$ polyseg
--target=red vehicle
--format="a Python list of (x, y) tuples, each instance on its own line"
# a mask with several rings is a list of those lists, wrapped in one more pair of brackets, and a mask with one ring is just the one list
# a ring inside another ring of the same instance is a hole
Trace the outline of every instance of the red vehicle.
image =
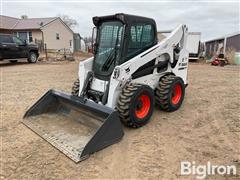
[(219, 54), (217, 58), (215, 58), (215, 60), (211, 62), (211, 65), (217, 66), (221, 65), (219, 66), (223, 66), (227, 64), (228, 64), (228, 63), (227, 59), (224, 58), (224, 54)]

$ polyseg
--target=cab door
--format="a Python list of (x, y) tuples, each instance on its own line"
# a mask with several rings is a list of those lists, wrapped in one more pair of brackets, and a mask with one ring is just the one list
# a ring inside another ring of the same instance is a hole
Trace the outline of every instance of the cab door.
[(18, 38), (14, 36), (13, 37), (13, 41), (16, 45), (17, 49), (17, 54), (18, 58), (26, 58), (28, 54), (28, 52), (27, 43)]
[(12, 59), (17, 58), (18, 50), (16, 43), (14, 43), (11, 35), (1, 35), (0, 38), (2, 53), (3, 59)]

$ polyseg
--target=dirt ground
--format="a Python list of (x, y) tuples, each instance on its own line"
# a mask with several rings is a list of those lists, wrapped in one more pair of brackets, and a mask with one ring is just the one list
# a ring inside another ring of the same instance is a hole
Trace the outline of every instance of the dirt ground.
[[(240, 160), (240, 97), (239, 66), (212, 67), (206, 64), (190, 64), (188, 77), (189, 83), (183, 105), (178, 111), (171, 113), (161, 111), (156, 108), (151, 121), (145, 126), (136, 130), (124, 128), (125, 136), (120, 142), (92, 155), (86, 160), (77, 164), (75, 163), (23, 125), (21, 121), (25, 111), (50, 88), (61, 90), (70, 93), (73, 80), (77, 79), (78, 62), (56, 62), (52, 63), (42, 62), (35, 64), (29, 64), (22, 62), (12, 64), (4, 62), (0, 62), (1, 106), (1, 179), (124, 179), (161, 179), (165, 180), (178, 179), (195, 179), (194, 176), (180, 176), (180, 161), (194, 161), (198, 164), (206, 164), (209, 160), (213, 164), (221, 165), (236, 164), (239, 174)], [(223, 176), (217, 175), (208, 177), (205, 179), (239, 179), (239, 176)]]

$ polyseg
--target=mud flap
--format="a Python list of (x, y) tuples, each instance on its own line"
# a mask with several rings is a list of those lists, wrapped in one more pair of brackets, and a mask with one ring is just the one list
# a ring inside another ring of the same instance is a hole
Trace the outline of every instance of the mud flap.
[(63, 153), (74, 161), (77, 162), (87, 158), (91, 154), (117, 142), (123, 137), (124, 133), (117, 111), (102, 105), (86, 100), (57, 91), (53, 90), (49, 90), (46, 94), (37, 101), (25, 114), (22, 122), (28, 127)]

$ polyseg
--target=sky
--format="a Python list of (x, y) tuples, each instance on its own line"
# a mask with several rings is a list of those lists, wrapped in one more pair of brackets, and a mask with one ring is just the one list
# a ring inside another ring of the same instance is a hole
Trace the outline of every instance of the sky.
[(171, 30), (179, 24), (186, 24), (191, 32), (201, 32), (203, 41), (233, 33), (239, 31), (239, 13), (240, 5), (239, 0), (214, 0), (210, 1), (204, 0), (189, 0), (185, 1), (181, 0), (123, 0), (105, 0), (105, 2), (98, 0), (53, 0), (0, 0), (0, 14), (3, 15), (15, 17), (19, 17), (22, 15), (26, 15), (30, 18), (41, 17), (54, 17), (60, 14), (65, 14), (76, 20), (78, 24), (73, 30), (79, 33), (82, 37), (91, 36), (92, 28), (93, 28), (92, 17), (96, 16), (107, 15), (118, 13), (124, 13), (138, 15), (153, 18), (156, 22), (158, 30)]

